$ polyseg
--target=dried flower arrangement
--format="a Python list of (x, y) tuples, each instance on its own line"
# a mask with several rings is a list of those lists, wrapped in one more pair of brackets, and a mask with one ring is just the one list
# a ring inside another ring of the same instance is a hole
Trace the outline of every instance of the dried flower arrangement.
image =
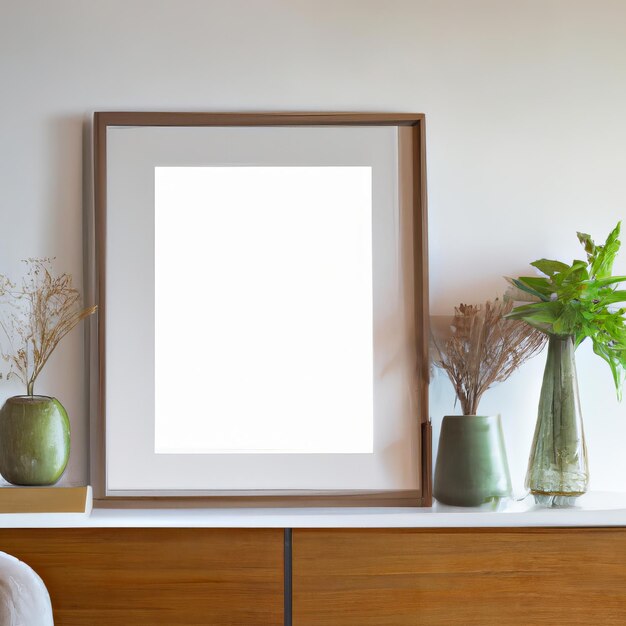
[(27, 394), (32, 396), (34, 392), (34, 383), (51, 355), (63, 337), (82, 320), (95, 312), (96, 306), (82, 308), (79, 293), (72, 285), (72, 277), (65, 273), (55, 277), (52, 272), (52, 258), (31, 258), (24, 261), (28, 269), (19, 286), (4, 275), (0, 275), (0, 303), (8, 307), (8, 312), (0, 320), (0, 327), (3, 332), (7, 349), (2, 351), (2, 357), (9, 365), (8, 378), (14, 376), (26, 386)]
[(447, 373), (453, 385), (464, 415), (475, 415), (481, 398), (486, 391), (495, 384), (504, 381), (523, 363), (542, 349), (546, 341), (546, 336), (538, 330), (522, 322), (505, 319), (506, 315), (512, 311), (513, 303), (509, 301), (488, 301), (483, 305), (473, 305), (461, 304), (455, 308), (454, 316), (445, 337), (437, 337), (433, 333), (434, 354), (433, 363)]

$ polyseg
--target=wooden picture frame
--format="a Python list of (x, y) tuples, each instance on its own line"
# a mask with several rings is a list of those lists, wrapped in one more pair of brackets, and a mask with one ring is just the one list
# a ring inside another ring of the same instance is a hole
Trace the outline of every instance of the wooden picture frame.
[[(91, 480), (94, 492), (94, 507), (228, 506), (431, 506), (432, 463), (431, 458), (431, 434), (428, 410), (428, 337), (429, 333), (425, 141), (424, 114), (368, 113), (222, 113), (170, 112), (98, 112), (94, 114), (93, 135), (95, 254), (95, 290), (99, 309), (97, 335), (98, 354), (96, 367), (92, 367), (97, 389), (91, 439)], [(107, 363), (107, 334), (117, 331), (108, 327), (107, 300), (114, 285), (107, 285), (107, 264), (111, 252), (108, 247), (107, 194), (108, 133), (114, 128), (202, 128), (259, 127), (292, 128), (393, 127), (397, 129), (397, 163), (399, 204), (405, 207), (410, 222), (407, 235), (410, 247), (413, 299), (414, 353), (412, 357), (415, 364), (414, 386), (416, 431), (417, 439), (414, 447), (420, 456), (415, 461), (419, 470), (419, 487), (414, 489), (306, 490), (296, 493), (279, 490), (210, 492), (159, 490), (157, 496), (148, 490), (129, 490), (128, 495), (107, 488), (107, 368), (116, 364)]]

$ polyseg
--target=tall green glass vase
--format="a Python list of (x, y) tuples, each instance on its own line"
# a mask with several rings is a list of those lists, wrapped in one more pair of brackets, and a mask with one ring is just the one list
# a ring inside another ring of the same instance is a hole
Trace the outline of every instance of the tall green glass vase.
[(587, 455), (578, 390), (573, 337), (550, 335), (546, 363), (540, 397), (537, 421), (526, 479), (526, 486), (534, 496), (536, 503), (545, 506), (569, 506), (574, 504), (576, 499), (587, 491), (589, 476)]

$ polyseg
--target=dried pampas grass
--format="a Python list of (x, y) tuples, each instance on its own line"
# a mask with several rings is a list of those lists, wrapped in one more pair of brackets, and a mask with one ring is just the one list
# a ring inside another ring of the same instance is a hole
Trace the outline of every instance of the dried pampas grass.
[(0, 303), (7, 307), (0, 317), (0, 324), (7, 349), (2, 351), (2, 358), (9, 363), (10, 370), (6, 377), (16, 376), (26, 387), (28, 395), (32, 395), (35, 381), (61, 339), (82, 320), (95, 312), (96, 306), (81, 308), (79, 292), (72, 286), (72, 277), (67, 274), (53, 276), (51, 269), (51, 259), (26, 259), (27, 273), (19, 286), (5, 276), (0, 274)]
[(481, 396), (492, 386), (507, 379), (519, 366), (542, 349), (547, 339), (546, 335), (522, 322), (504, 319), (505, 315), (511, 311), (514, 303), (496, 300), (480, 305), (460, 304), (455, 310), (454, 316), (445, 329), (433, 327), (432, 340), (433, 348), (433, 363), (447, 373), (454, 387), (464, 415), (476, 415)]

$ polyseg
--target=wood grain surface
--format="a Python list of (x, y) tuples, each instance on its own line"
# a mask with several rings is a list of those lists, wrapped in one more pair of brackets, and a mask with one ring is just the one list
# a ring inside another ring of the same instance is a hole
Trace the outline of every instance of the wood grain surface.
[(293, 626), (391, 626), (442, 625), (485, 626), (582, 625), (623, 626), (626, 622), (626, 529), (543, 529), (310, 530), (297, 528), (293, 532)]
[(167, 626), (283, 625), (283, 531), (279, 529), (244, 529), (124, 528), (102, 529), (0, 529), (0, 549), (26, 562), (40, 575), (50, 592), (56, 626), (132, 626), (136, 625)]

